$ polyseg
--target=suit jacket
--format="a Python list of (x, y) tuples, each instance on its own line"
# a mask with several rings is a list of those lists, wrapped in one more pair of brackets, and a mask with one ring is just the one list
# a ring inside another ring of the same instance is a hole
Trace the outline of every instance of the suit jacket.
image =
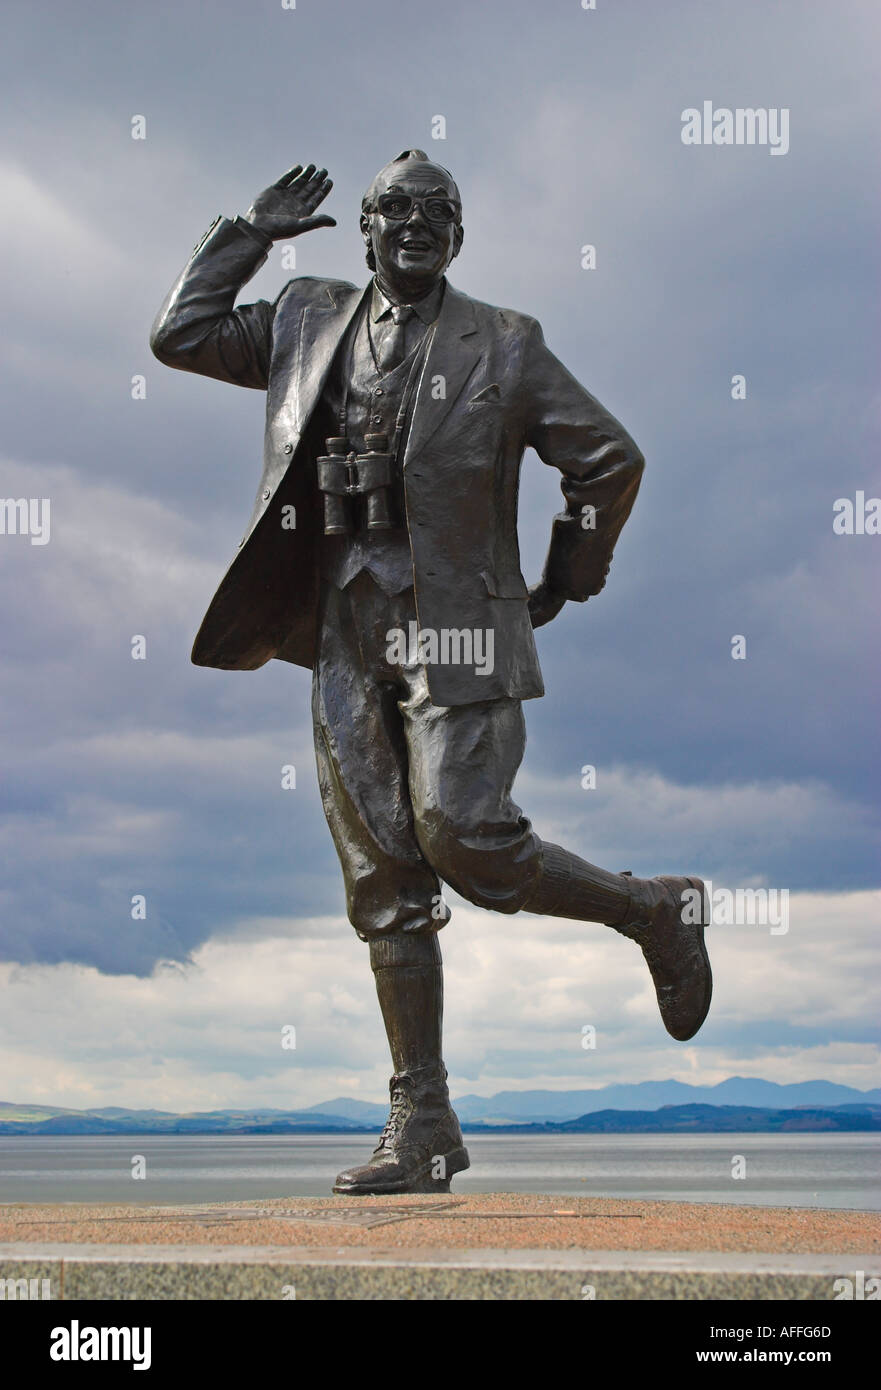
[[(448, 285), (416, 393), (402, 465), (419, 626), (423, 629), (493, 629), (494, 661), (491, 673), (467, 664), (430, 665), (427, 672), (430, 694), (437, 705), (449, 706), (508, 696), (523, 699), (544, 694), (516, 540), (519, 468), (527, 446), (560, 471), (567, 510), (555, 519), (543, 578), (563, 598), (582, 601), (603, 589), (615, 542), (635, 500), (645, 460), (626, 431), (546, 348), (539, 323), (525, 315), (474, 300)], [(151, 335), (152, 351), (164, 364), (267, 392), (263, 473), (251, 520), (195, 638), (193, 662), (223, 669), (255, 669), (274, 656), (310, 668), (314, 662), (321, 511), (313, 461), (324, 444), (317, 407), (336, 350), (365, 292), (347, 282), (302, 277), (289, 282), (275, 301), (234, 307), (239, 290), (264, 262), (268, 251), (242, 220), (217, 219), (200, 242), (157, 316)], [(282, 508), (295, 506), (296, 529), (284, 529)], [(595, 527), (584, 526), (583, 507), (595, 508)]]

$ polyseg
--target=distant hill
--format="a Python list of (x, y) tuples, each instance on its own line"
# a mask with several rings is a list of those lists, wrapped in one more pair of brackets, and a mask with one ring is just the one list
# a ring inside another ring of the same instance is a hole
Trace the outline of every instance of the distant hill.
[[(638, 1111), (606, 1109), (563, 1122), (538, 1122), (485, 1125), (478, 1122), (462, 1122), (465, 1133), (508, 1134), (674, 1133), (881, 1132), (881, 1106), (851, 1105), (826, 1109), (815, 1107), (780, 1109), (726, 1106), (688, 1105)], [(220, 1112), (177, 1116), (164, 1113), (158, 1121), (130, 1111), (114, 1118), (93, 1113), (67, 1111), (44, 1119), (0, 1119), (0, 1136), (33, 1136), (232, 1134), (240, 1135), (375, 1134), (386, 1116), (374, 1123), (359, 1123), (328, 1114), (320, 1119), (302, 1112), (246, 1113), (227, 1115)]]
[(655, 1111), (636, 1111), (602, 1110), (553, 1127), (555, 1132), (578, 1133), (627, 1133), (764, 1132), (881, 1132), (881, 1106), (848, 1106), (835, 1109), (805, 1108), (772, 1110), (766, 1108), (691, 1104), (682, 1106), (665, 1106)]
[[(730, 1130), (735, 1112), (741, 1127), (848, 1130), (877, 1128), (870, 1118), (881, 1106), (881, 1088), (864, 1092), (821, 1080), (783, 1085), (758, 1079), (733, 1077), (707, 1088), (672, 1080), (614, 1085), (576, 1091), (507, 1091), (488, 1097), (466, 1095), (453, 1101), (460, 1119), (469, 1130), (522, 1128), (525, 1132), (668, 1132), (702, 1129), (712, 1133)], [(154, 1109), (139, 1110), (113, 1106), (84, 1111), (25, 1103), (0, 1103), (0, 1135), (184, 1133), (373, 1133), (385, 1123), (388, 1105), (340, 1097), (298, 1111), (264, 1107), (178, 1114)]]
[(354, 1122), (345, 1117), (330, 1113), (317, 1116), (310, 1112), (270, 1110), (197, 1112), (189, 1114), (175, 1114), (171, 1112), (129, 1110), (113, 1107), (87, 1112), (0, 1103), (0, 1135), (77, 1134), (95, 1134), (274, 1133), (372, 1132), (384, 1123), (388, 1108), (376, 1107), (383, 1115), (377, 1124)]
[(351, 1121), (368, 1124), (378, 1121), (383, 1125), (388, 1113), (388, 1105), (347, 1098), (338, 1099), (318, 1104), (307, 1108), (303, 1113), (315, 1116), (335, 1115)]
[(486, 1098), (467, 1094), (453, 1102), (461, 1120), (494, 1124), (552, 1121), (562, 1122), (605, 1109), (628, 1110), (655, 1110), (663, 1106), (696, 1104), (783, 1109), (807, 1106), (826, 1108), (848, 1104), (881, 1105), (881, 1089), (862, 1092), (853, 1088), (820, 1080), (801, 1083), (780, 1084), (753, 1078), (732, 1077), (713, 1086), (696, 1086), (673, 1080), (612, 1085), (576, 1091), (505, 1091)]

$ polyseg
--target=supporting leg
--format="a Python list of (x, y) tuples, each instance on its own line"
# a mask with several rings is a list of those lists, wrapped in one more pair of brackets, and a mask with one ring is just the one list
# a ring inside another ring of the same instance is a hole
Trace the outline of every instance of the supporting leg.
[(370, 956), (395, 1071), (390, 1084), (390, 1115), (376, 1149), (367, 1165), (339, 1174), (333, 1191), (354, 1195), (415, 1192), (449, 1193), (452, 1175), (470, 1166), (459, 1123), (451, 1107), (441, 1049), (443, 988), (440, 948), (435, 934), (394, 934), (370, 939)]

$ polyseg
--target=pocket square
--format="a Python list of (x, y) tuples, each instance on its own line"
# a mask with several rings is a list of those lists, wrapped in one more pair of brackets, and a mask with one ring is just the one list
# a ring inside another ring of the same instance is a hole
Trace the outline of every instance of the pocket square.
[(491, 383), (468, 402), (469, 405), (473, 405), (497, 402), (501, 400), (501, 391), (500, 386), (496, 383)]

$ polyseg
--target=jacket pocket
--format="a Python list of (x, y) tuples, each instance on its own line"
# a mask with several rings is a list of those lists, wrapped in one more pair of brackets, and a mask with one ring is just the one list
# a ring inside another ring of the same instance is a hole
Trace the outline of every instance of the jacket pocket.
[(528, 599), (528, 591), (526, 583), (520, 575), (500, 579), (487, 571), (482, 571), (480, 576), (489, 595), (496, 598), (515, 599)]
[(493, 382), (484, 388), (468, 401), (467, 405), (472, 406), (501, 403), (501, 389), (498, 383)]

